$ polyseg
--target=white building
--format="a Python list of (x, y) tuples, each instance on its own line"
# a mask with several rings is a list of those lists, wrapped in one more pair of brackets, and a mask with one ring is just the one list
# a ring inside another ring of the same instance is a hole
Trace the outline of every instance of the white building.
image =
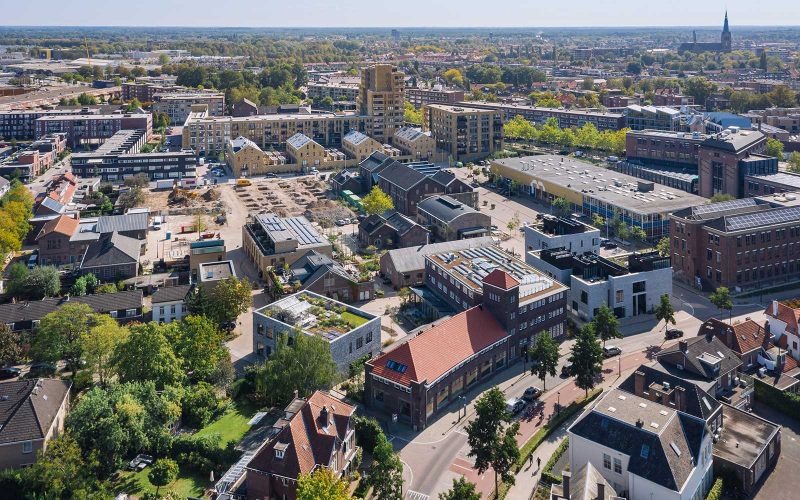
[(800, 309), (795, 309), (774, 299), (771, 304), (766, 309), (765, 314), (769, 327), (769, 333), (773, 335), (775, 344), (783, 349), (788, 351), (793, 358), (800, 361), (800, 333), (798, 329), (798, 314), (800, 314)]
[(601, 231), (596, 228), (575, 220), (547, 215), (542, 218), (541, 224), (523, 226), (525, 241), (526, 251), (542, 250), (561, 247), (572, 253), (599, 252), (601, 236)]
[(570, 442), (569, 450), (570, 470), (579, 470), (589, 462), (595, 467), (618, 494), (632, 500), (702, 500), (713, 482), (712, 435), (703, 419), (678, 411), (673, 408), (619, 389), (612, 389), (590, 408), (568, 430)]
[(169, 323), (182, 320), (185, 316), (189, 314), (186, 304), (185, 299), (191, 288), (191, 285), (179, 285), (160, 288), (152, 294), (152, 320), (157, 323)]

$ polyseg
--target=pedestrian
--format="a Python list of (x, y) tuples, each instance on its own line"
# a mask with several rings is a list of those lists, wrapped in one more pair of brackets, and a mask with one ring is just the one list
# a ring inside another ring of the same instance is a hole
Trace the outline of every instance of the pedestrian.
[(537, 457), (537, 470), (539, 470), (540, 469), (541, 459), (540, 457)]
[(529, 455), (529, 466), (532, 466), (533, 456), (531, 455), (533, 454)]

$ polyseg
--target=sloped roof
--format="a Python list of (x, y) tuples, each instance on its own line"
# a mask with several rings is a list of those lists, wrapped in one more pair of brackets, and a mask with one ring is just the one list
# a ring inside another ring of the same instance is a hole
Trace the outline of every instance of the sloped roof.
[(417, 209), (444, 223), (448, 223), (463, 215), (475, 213), (475, 209), (447, 195), (435, 195), (424, 199), (417, 204)]
[(160, 288), (153, 293), (151, 297), (153, 304), (171, 302), (175, 302), (184, 300), (191, 289), (192, 285), (187, 284), (185, 285), (169, 286)]
[(260, 150), (257, 144), (251, 140), (246, 138), (242, 136), (240, 136), (235, 139), (230, 140), (230, 146), (234, 154), (238, 153), (243, 149), (248, 147), (253, 148)]
[(520, 282), (518, 281), (512, 276), (506, 272), (500, 269), (495, 269), (482, 280), (484, 284), (487, 284), (504, 290), (508, 290), (520, 285)]
[(126, 309), (137, 309), (142, 307), (143, 297), (142, 291), (136, 290), (134, 291), (124, 291), (116, 293), (94, 294), (77, 297), (53, 298), (47, 298), (37, 301), (0, 304), (0, 323), (7, 324), (18, 322), (39, 320), (47, 314), (56, 310), (68, 303), (81, 303), (89, 305), (93, 311), (100, 313)]
[(744, 354), (763, 347), (768, 348), (771, 337), (761, 325), (749, 319), (742, 322), (731, 325), (715, 318), (709, 318), (700, 328), (698, 335), (703, 335), (710, 333), (714, 335), (740, 356)]
[(598, 484), (603, 484), (605, 488), (605, 497), (601, 500), (605, 500), (611, 497), (616, 497), (617, 493), (614, 489), (605, 479), (599, 471), (595, 468), (591, 462), (586, 462), (578, 471), (572, 474), (570, 482), (570, 500), (596, 500), (598, 497)]
[(115, 232), (102, 235), (98, 240), (91, 243), (87, 249), (81, 264), (81, 268), (87, 268), (125, 264), (132, 263), (138, 263), (141, 249), (141, 244), (140, 240), (126, 236)]
[[(484, 349), (508, 338), (507, 333), (491, 313), (479, 305), (458, 314), (429, 329), (396, 348), (369, 361), (373, 368), (371, 373), (407, 386), (413, 381), (431, 383), (455, 366)], [(403, 366), (399, 370), (391, 367)]]
[(795, 335), (798, 335), (798, 323), (800, 323), (800, 309), (794, 309), (783, 303), (777, 301), (777, 315), (773, 313), (773, 303), (769, 304), (764, 312), (768, 316), (773, 317), (783, 322), (787, 325), (786, 329)]
[(54, 421), (63, 402), (68, 396), (71, 382), (67, 380), (53, 379), (31, 379), (6, 382), (0, 385), (0, 432), (0, 443), (9, 443), (23, 441), (43, 439), (47, 434)]
[(296, 149), (299, 149), (309, 143), (313, 142), (311, 138), (299, 132), (287, 139), (287, 144), (291, 146)]
[(414, 141), (424, 136), (430, 136), (419, 128), (411, 127), (403, 127), (395, 132), (395, 136), (404, 139), (408, 141)]
[(343, 137), (342, 141), (347, 142), (354, 145), (358, 145), (370, 139), (367, 135), (357, 130), (352, 130)]
[(378, 174), (379, 177), (404, 190), (408, 190), (427, 178), (426, 175), (404, 164), (396, 162), (389, 165)]
[[(328, 466), (333, 452), (341, 441), (345, 439), (351, 417), (355, 411), (354, 407), (346, 404), (324, 392), (316, 391), (307, 400), (295, 399), (287, 408), (287, 413), (293, 413), (278, 433), (261, 447), (248, 465), (248, 469), (266, 472), (290, 478), (296, 478), (301, 474), (308, 474), (318, 465)], [(283, 458), (277, 458), (275, 448), (284, 449)], [(330, 417), (326, 421), (322, 416), (326, 411)]]
[(60, 215), (44, 224), (37, 237), (37, 240), (54, 233), (61, 234), (70, 237), (74, 234), (79, 225), (79, 221), (76, 219), (67, 215)]
[[(663, 385), (668, 382), (672, 388), (681, 386), (684, 390), (686, 407), (679, 410), (706, 421), (718, 409), (721, 404), (710, 394), (704, 390), (698, 385), (690, 381), (665, 372), (648, 365), (640, 365), (635, 371), (644, 373), (644, 386), (646, 390), (652, 384)], [(636, 393), (635, 386), (636, 374), (632, 373), (619, 385), (619, 389), (634, 394)]]
[(485, 247), (495, 244), (493, 237), (487, 236), (483, 237), (428, 244), (419, 246), (388, 250), (385, 258), (390, 259), (392, 262), (396, 271), (400, 273), (424, 269), (425, 265), (425, 257), (429, 255), (472, 248)]
[[(737, 368), (742, 364), (736, 354), (713, 335), (704, 335), (693, 338), (682, 340), (670, 347), (666, 348), (657, 354), (657, 359), (662, 363), (673, 364), (665, 359), (669, 357), (674, 360), (674, 355), (679, 355), (683, 369), (710, 380), (715, 380), (719, 374), (714, 374), (709, 365), (700, 359), (715, 358), (720, 360), (720, 374), (728, 372)], [(681, 345), (685, 343), (687, 347), (685, 352), (681, 350)]]
[(43, 207), (55, 213), (62, 213), (65, 209), (65, 205), (58, 201), (48, 196), (43, 198), (37, 208), (36, 212), (39, 213), (41, 208)]
[(99, 217), (97, 222), (96, 231), (102, 234), (116, 232), (138, 231), (147, 230), (148, 226), (149, 213), (143, 212), (136, 212), (122, 215), (104, 216)]

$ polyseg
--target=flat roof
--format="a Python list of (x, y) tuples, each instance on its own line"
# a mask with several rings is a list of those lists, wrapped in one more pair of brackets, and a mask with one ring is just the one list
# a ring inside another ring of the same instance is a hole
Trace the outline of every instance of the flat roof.
[(427, 256), (430, 260), (446, 270), (452, 276), (474, 292), (482, 292), (483, 279), (496, 269), (505, 271), (520, 283), (519, 291), (520, 303), (533, 298), (552, 292), (567, 290), (565, 286), (504, 251), (494, 246), (483, 247), (454, 250)]
[(655, 137), (660, 138), (693, 141), (699, 143), (712, 136), (698, 132), (677, 132), (649, 129), (645, 129), (643, 130), (629, 130), (626, 134), (645, 137)]
[(487, 108), (499, 110), (511, 110), (516, 109), (546, 113), (550, 113), (570, 115), (579, 115), (605, 117), (617, 119), (622, 118), (624, 114), (604, 111), (600, 111), (592, 109), (583, 109), (575, 108), (569, 109), (551, 108), (505, 103), (493, 103), (485, 101), (463, 101), (464, 106), (479, 105), (485, 109)]
[(769, 442), (774, 433), (778, 432), (779, 426), (759, 417), (742, 411), (723, 403), (722, 407), (723, 423), (719, 438), (713, 447), (713, 455), (730, 462), (750, 468)]
[(753, 179), (753, 180), (765, 182), (776, 183), (796, 188), (800, 191), (800, 175), (783, 172), (779, 172), (774, 174), (760, 175), (752, 175), (747, 177)]
[(224, 280), (230, 277), (236, 277), (233, 261), (227, 260), (226, 261), (222, 261), (202, 263), (199, 265), (198, 274), (200, 280), (204, 282)]
[[(708, 199), (652, 181), (647, 181), (570, 157), (555, 155), (542, 155), (494, 160), (492, 164), (515, 170), (529, 177), (532, 185), (541, 180), (604, 203), (637, 213), (666, 213), (706, 203)], [(653, 190), (646, 192), (637, 191), (640, 183), (653, 184)]]
[(266, 213), (255, 216), (257, 221), (273, 241), (278, 242), (293, 240), (297, 240), (300, 245), (316, 245), (326, 242), (323, 238), (306, 218), (302, 216), (298, 217), (290, 217), (282, 218), (270, 213)]
[(677, 413), (674, 409), (638, 396), (634, 394), (617, 389), (612, 389), (594, 406), (594, 411), (604, 415), (626, 423), (635, 427), (639, 421), (643, 429), (655, 434), (659, 434)]

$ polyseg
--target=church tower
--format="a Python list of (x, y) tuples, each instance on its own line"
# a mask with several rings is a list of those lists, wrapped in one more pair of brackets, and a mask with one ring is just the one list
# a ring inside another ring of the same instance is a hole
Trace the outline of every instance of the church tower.
[(732, 43), (731, 34), (729, 28), (728, 16), (726, 10), (725, 15), (723, 30), (721, 36), (721, 51), (723, 52), (730, 53), (732, 50)]

